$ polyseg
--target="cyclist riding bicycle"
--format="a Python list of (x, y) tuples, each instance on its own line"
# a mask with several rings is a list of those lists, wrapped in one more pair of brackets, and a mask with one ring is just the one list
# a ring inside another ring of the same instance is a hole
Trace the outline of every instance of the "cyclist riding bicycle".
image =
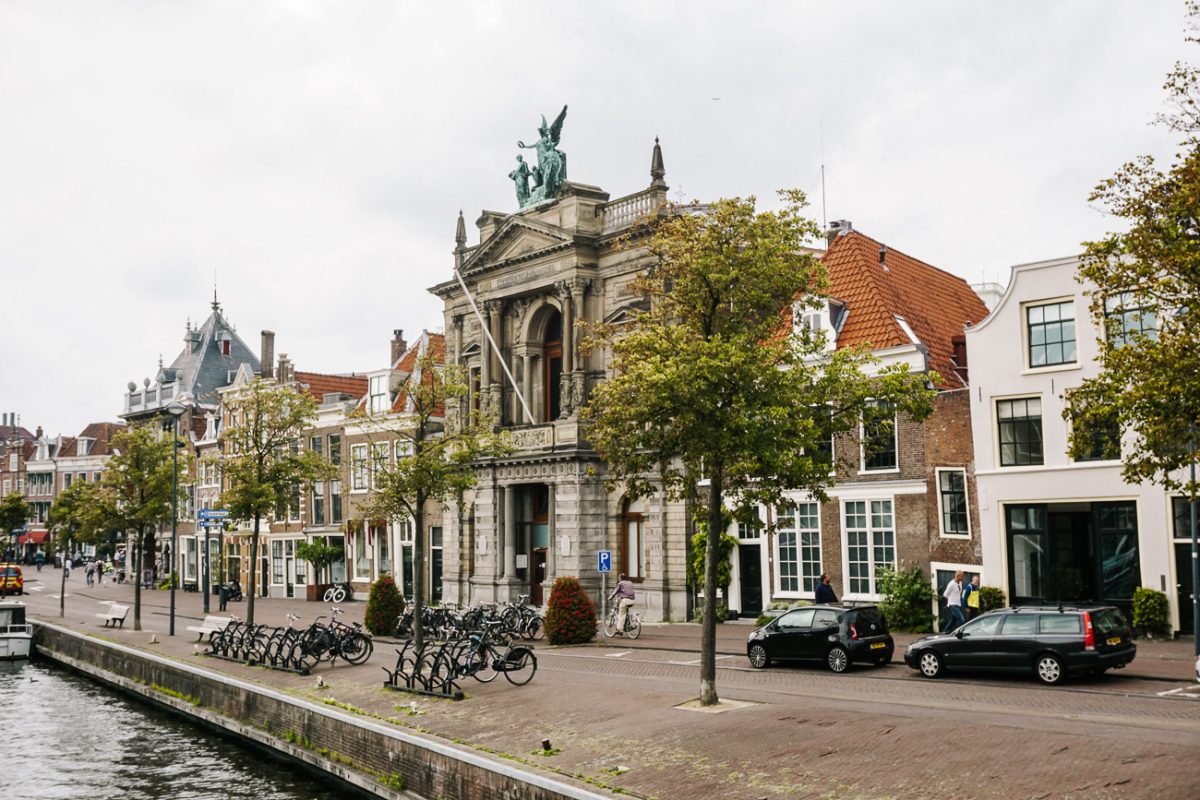
[(628, 610), (634, 605), (635, 595), (634, 586), (625, 574), (621, 574), (618, 582), (612, 593), (608, 597), (609, 602), (618, 597), (618, 604), (617, 631), (615, 635), (624, 635)]

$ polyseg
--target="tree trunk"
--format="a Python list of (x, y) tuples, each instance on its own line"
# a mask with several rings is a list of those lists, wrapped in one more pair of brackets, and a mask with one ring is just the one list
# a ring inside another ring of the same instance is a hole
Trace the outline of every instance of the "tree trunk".
[(143, 555), (144, 533), (139, 526), (135, 535), (134, 562), (135, 566), (134, 575), (134, 631), (141, 631), (141, 618), (142, 567)]
[(424, 563), (425, 559), (424, 534), (424, 493), (418, 492), (416, 498), (414, 518), (414, 534), (413, 581), (414, 607), (413, 630), (414, 646), (418, 653), (423, 645), (424, 635), (422, 617), (422, 613), (425, 606), (425, 572)]
[(715, 650), (717, 574), (719, 549), (718, 544), (721, 534), (721, 514), (723, 475), (721, 469), (715, 468), (711, 477), (709, 492), (704, 581), (704, 611), (703, 615), (700, 669), (701, 684), (700, 701), (703, 706), (716, 705), (719, 701), (715, 684)]
[(250, 552), (250, 567), (248, 583), (249, 593), (247, 597), (247, 625), (254, 625), (257, 569), (260, 528), (261, 515), (255, 514), (254, 523)]

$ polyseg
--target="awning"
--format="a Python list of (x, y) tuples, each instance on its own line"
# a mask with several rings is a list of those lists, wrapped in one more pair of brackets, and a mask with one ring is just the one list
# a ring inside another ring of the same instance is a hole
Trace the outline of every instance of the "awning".
[(19, 536), (17, 540), (19, 544), (42, 544), (49, 538), (49, 531), (32, 531)]

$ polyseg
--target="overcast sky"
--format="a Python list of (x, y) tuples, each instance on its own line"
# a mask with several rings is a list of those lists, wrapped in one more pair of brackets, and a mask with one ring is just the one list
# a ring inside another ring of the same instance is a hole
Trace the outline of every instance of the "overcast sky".
[(426, 289), (450, 278), (456, 216), (463, 208), (472, 244), (479, 210), (516, 211), (510, 172), (519, 140), (535, 140), (537, 123), (569, 104), (562, 140), (571, 180), (599, 185), (616, 198), (646, 187), (654, 136), (661, 138), (673, 200), (755, 194), (768, 207), (782, 186), (807, 190), (815, 219), (843, 219), (892, 247), (969, 279), (1006, 282), (1011, 265), (1069, 254), (1116, 224), (1086, 202), (1091, 187), (1139, 153), (1171, 157), (1173, 135), (1149, 122), (1164, 108), (1163, 79), (1176, 60), (1199, 60), (1185, 44), (1183, 0), (951, 2), (519, 2), (69, 2), (0, 0), (0, 411), (19, 413), (26, 428), (73, 436), (92, 421), (117, 420), (127, 382), (150, 376), (180, 353), (186, 323), (205, 320), (215, 284), (224, 312), (255, 351), (266, 327), (300, 370), (340, 373), (385, 367), (393, 328), (441, 330), (441, 305)]

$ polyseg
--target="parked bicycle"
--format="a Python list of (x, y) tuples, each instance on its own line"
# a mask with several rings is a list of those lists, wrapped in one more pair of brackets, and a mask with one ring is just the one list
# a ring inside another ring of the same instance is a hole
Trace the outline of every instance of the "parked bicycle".
[(343, 582), (335, 584), (327, 589), (323, 598), (326, 603), (340, 603), (347, 600), (353, 600), (353, 592), (351, 584), (347, 582)]
[(320, 623), (324, 616), (319, 616), (302, 636), (300, 648), (303, 656), (315, 657), (318, 661), (325, 660), (332, 661), (339, 657), (351, 664), (357, 665), (363, 663), (369, 659), (373, 651), (373, 642), (369, 634), (362, 630), (362, 623), (355, 622), (350, 625), (337, 621), (337, 616), (342, 613), (341, 608), (333, 607), (331, 611), (332, 617), (326, 624)]
[(452, 651), (440, 653), (432, 668), (432, 673), (447, 682), (452, 682), (456, 677), (468, 675), (483, 683), (492, 682), (501, 672), (512, 685), (525, 685), (532, 679), (537, 669), (537, 660), (532, 648), (527, 645), (512, 643), (497, 629), (505, 624), (501, 621), (485, 622), (482, 632), (473, 634)]
[[(623, 632), (625, 636), (631, 639), (639, 638), (642, 628), (642, 624), (639, 613), (633, 608), (629, 608), (626, 614), (625, 625)], [(609, 609), (603, 625), (605, 636), (611, 638), (618, 633), (618, 608), (614, 606)]]
[(525, 639), (532, 640), (541, 640), (545, 634), (543, 618), (537, 611), (527, 605), (530, 599), (530, 595), (524, 594), (519, 596), (517, 603), (508, 603), (501, 614), (501, 619), (505, 624), (506, 630)]

